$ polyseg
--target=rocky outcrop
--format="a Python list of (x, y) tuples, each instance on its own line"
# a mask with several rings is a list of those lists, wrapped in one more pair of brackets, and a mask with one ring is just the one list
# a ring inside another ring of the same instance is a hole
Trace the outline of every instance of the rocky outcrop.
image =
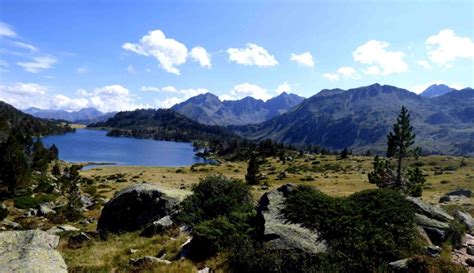
[(459, 221), (462, 224), (467, 228), (469, 233), (474, 233), (474, 220), (472, 216), (468, 213), (467, 212), (457, 211), (456, 216), (456, 217)]
[(472, 196), (472, 191), (468, 189), (458, 189), (447, 193), (443, 196), (440, 198), (439, 202), (442, 203), (457, 201), (461, 201), (466, 200)]
[(59, 236), (52, 235), (40, 230), (28, 230), (24, 231), (10, 231), (0, 232), (0, 272), (26, 272), (47, 273), (51, 272), (60, 273), (67, 273), (67, 266), (58, 251), (55, 250), (59, 242)]
[(139, 230), (147, 225), (168, 215), (172, 215), (176, 213), (180, 201), (190, 193), (178, 190), (166, 190), (156, 185), (144, 183), (129, 187), (117, 193), (110, 201), (105, 204), (98, 222), (97, 230), (99, 230), (118, 233)]
[(173, 221), (172, 221), (170, 216), (168, 215), (158, 220), (153, 222), (147, 226), (145, 228), (140, 235), (143, 236), (147, 237), (151, 237), (157, 234), (163, 233), (165, 230), (173, 225)]
[(419, 227), (423, 229), (424, 233), (422, 234), (427, 234), (429, 238), (431, 243), (439, 245), (447, 238), (448, 231), (450, 228), (450, 222), (455, 219), (440, 207), (436, 205), (431, 205), (422, 201), (421, 199), (412, 197), (407, 197), (407, 199), (412, 205), (416, 212), (415, 217), (416, 222)]
[(280, 212), (283, 207), (285, 199), (288, 194), (297, 187), (292, 184), (287, 184), (275, 190), (265, 193), (260, 200), (257, 210), (258, 225), (257, 227), (260, 237), (264, 240), (265, 244), (269, 249), (280, 251), (290, 251), (294, 250), (312, 254), (322, 253), (326, 251), (327, 247), (326, 243), (320, 239), (317, 233), (305, 228), (298, 224), (289, 223)]

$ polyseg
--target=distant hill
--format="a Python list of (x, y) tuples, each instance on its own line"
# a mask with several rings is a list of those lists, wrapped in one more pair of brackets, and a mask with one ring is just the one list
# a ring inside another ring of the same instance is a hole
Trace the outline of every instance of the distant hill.
[(120, 112), (115, 115), (104, 122), (100, 122), (89, 125), (89, 127), (102, 127), (110, 129), (109, 135), (114, 136), (127, 136), (143, 138), (149, 138), (158, 140), (179, 141), (189, 142), (194, 141), (212, 141), (223, 142), (241, 138), (231, 131), (225, 128), (217, 126), (205, 125), (190, 119), (183, 115), (169, 109), (138, 109), (140, 110)]
[(67, 125), (56, 122), (42, 119), (34, 117), (28, 114), (26, 114), (12, 106), (0, 100), (0, 142), (6, 139), (12, 130), (17, 130), (22, 132), (31, 136), (57, 134), (74, 130)]
[(202, 94), (191, 98), (185, 101), (170, 108), (194, 120), (204, 124), (215, 125), (240, 125), (261, 123), (287, 111), (302, 102), (305, 99), (297, 95), (284, 92), (283, 93), (265, 102), (251, 97), (246, 97), (242, 99), (238, 100), (221, 101), (218, 97), (210, 93)]
[(32, 107), (24, 110), (25, 113), (32, 115), (36, 117), (47, 119), (64, 120), (66, 121), (87, 124), (95, 122), (103, 121), (112, 116), (117, 112), (104, 113), (92, 107), (88, 108), (84, 108), (77, 111), (70, 112), (62, 110), (49, 110), (36, 108)]
[(417, 134), (416, 144), (420, 146), (428, 153), (438, 153), (474, 155), (474, 90), (469, 88), (432, 98), (423, 97), (409, 91), (392, 86), (375, 84), (368, 86), (346, 90), (337, 89), (331, 90), (325, 90), (307, 99), (290, 111), (257, 125), (234, 127), (235, 131), (245, 137), (256, 140), (268, 138), (280, 142), (297, 145), (318, 145), (332, 149), (342, 149), (347, 147), (357, 152), (363, 152), (368, 150), (384, 152), (386, 143), (386, 134), (390, 131), (402, 105), (406, 106), (409, 110), (412, 118), (412, 123)]
[(431, 98), (443, 95), (449, 93), (453, 91), (456, 91), (456, 89), (455, 89), (443, 84), (434, 84), (430, 86), (425, 90), (420, 95), (424, 97), (428, 97)]

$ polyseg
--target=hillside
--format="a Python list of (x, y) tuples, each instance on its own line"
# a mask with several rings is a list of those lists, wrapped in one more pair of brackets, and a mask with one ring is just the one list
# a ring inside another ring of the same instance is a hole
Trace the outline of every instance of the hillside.
[(119, 112), (113, 117), (104, 122), (100, 122), (89, 125), (89, 127), (103, 127), (112, 129), (108, 134), (112, 136), (128, 136), (144, 138), (150, 138), (160, 140), (183, 141), (187, 142), (201, 140), (227, 140), (236, 139), (240, 138), (228, 130), (218, 126), (205, 125), (190, 119), (172, 110), (166, 109), (140, 109), (133, 111)]
[(62, 133), (74, 130), (67, 125), (60, 124), (62, 123), (42, 119), (34, 117), (28, 114), (24, 113), (10, 105), (0, 100), (0, 142), (2, 141), (10, 134), (11, 130), (18, 130), (29, 135), (35, 136), (38, 135), (46, 135)]
[(386, 135), (389, 131), (402, 105), (406, 106), (411, 113), (412, 123), (417, 134), (416, 144), (422, 147), (426, 153), (436, 153), (474, 155), (474, 91), (469, 88), (457, 92), (453, 92), (434, 98), (426, 98), (393, 86), (375, 84), (369, 86), (346, 90), (324, 90), (303, 102), (295, 108), (288, 112), (258, 125), (237, 127), (236, 131), (243, 136), (256, 140), (269, 138), (276, 141), (296, 145), (319, 145), (332, 149), (342, 149), (346, 147), (361, 152), (369, 150), (382, 152), (386, 143)]
[(258, 100), (249, 96), (239, 100), (221, 101), (218, 97), (210, 93), (202, 94), (191, 98), (186, 101), (172, 107), (172, 109), (188, 117), (201, 123), (212, 125), (240, 125), (261, 123), (287, 111), (302, 102), (304, 98), (296, 95), (283, 92), (282, 94), (266, 101)]
[(79, 123), (86, 124), (97, 122), (104, 121), (115, 114), (116, 112), (104, 113), (92, 107), (88, 108), (84, 108), (77, 111), (70, 112), (62, 110), (49, 110), (36, 108), (32, 107), (22, 111), (33, 116), (46, 119), (51, 119), (62, 120)]

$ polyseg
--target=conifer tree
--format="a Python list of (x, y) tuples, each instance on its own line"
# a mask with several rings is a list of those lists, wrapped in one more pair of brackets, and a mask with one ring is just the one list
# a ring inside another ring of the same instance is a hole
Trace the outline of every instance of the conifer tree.
[(347, 159), (349, 154), (349, 152), (347, 148), (345, 148), (341, 151), (340, 155), (340, 159)]
[(0, 150), (0, 182), (9, 189), (8, 190), (11, 194), (15, 194), (18, 189), (23, 186), (27, 186), (31, 180), (31, 170), (28, 162), (28, 158), (24, 148), (18, 138), (17, 134), (11, 134), (8, 138), (6, 142), (1, 145)]
[(259, 184), (260, 180), (259, 173), (259, 163), (257, 158), (255, 154), (253, 152), (252, 154), (248, 164), (247, 173), (245, 177), (246, 182), (251, 185), (255, 185)]
[(399, 188), (404, 188), (402, 176), (402, 169), (403, 159), (409, 156), (413, 152), (409, 149), (414, 143), (415, 135), (413, 132), (413, 128), (410, 124), (410, 116), (406, 107), (402, 105), (401, 111), (398, 117), (396, 122), (393, 126), (393, 131), (388, 134), (387, 139), (387, 157), (393, 157), (397, 159), (396, 183)]

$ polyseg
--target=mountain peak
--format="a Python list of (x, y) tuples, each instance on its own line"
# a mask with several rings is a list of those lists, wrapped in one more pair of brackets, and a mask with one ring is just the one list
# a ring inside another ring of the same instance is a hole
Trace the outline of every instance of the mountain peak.
[(434, 84), (430, 86), (420, 94), (422, 96), (431, 98), (440, 96), (451, 92), (456, 90), (444, 84)]

